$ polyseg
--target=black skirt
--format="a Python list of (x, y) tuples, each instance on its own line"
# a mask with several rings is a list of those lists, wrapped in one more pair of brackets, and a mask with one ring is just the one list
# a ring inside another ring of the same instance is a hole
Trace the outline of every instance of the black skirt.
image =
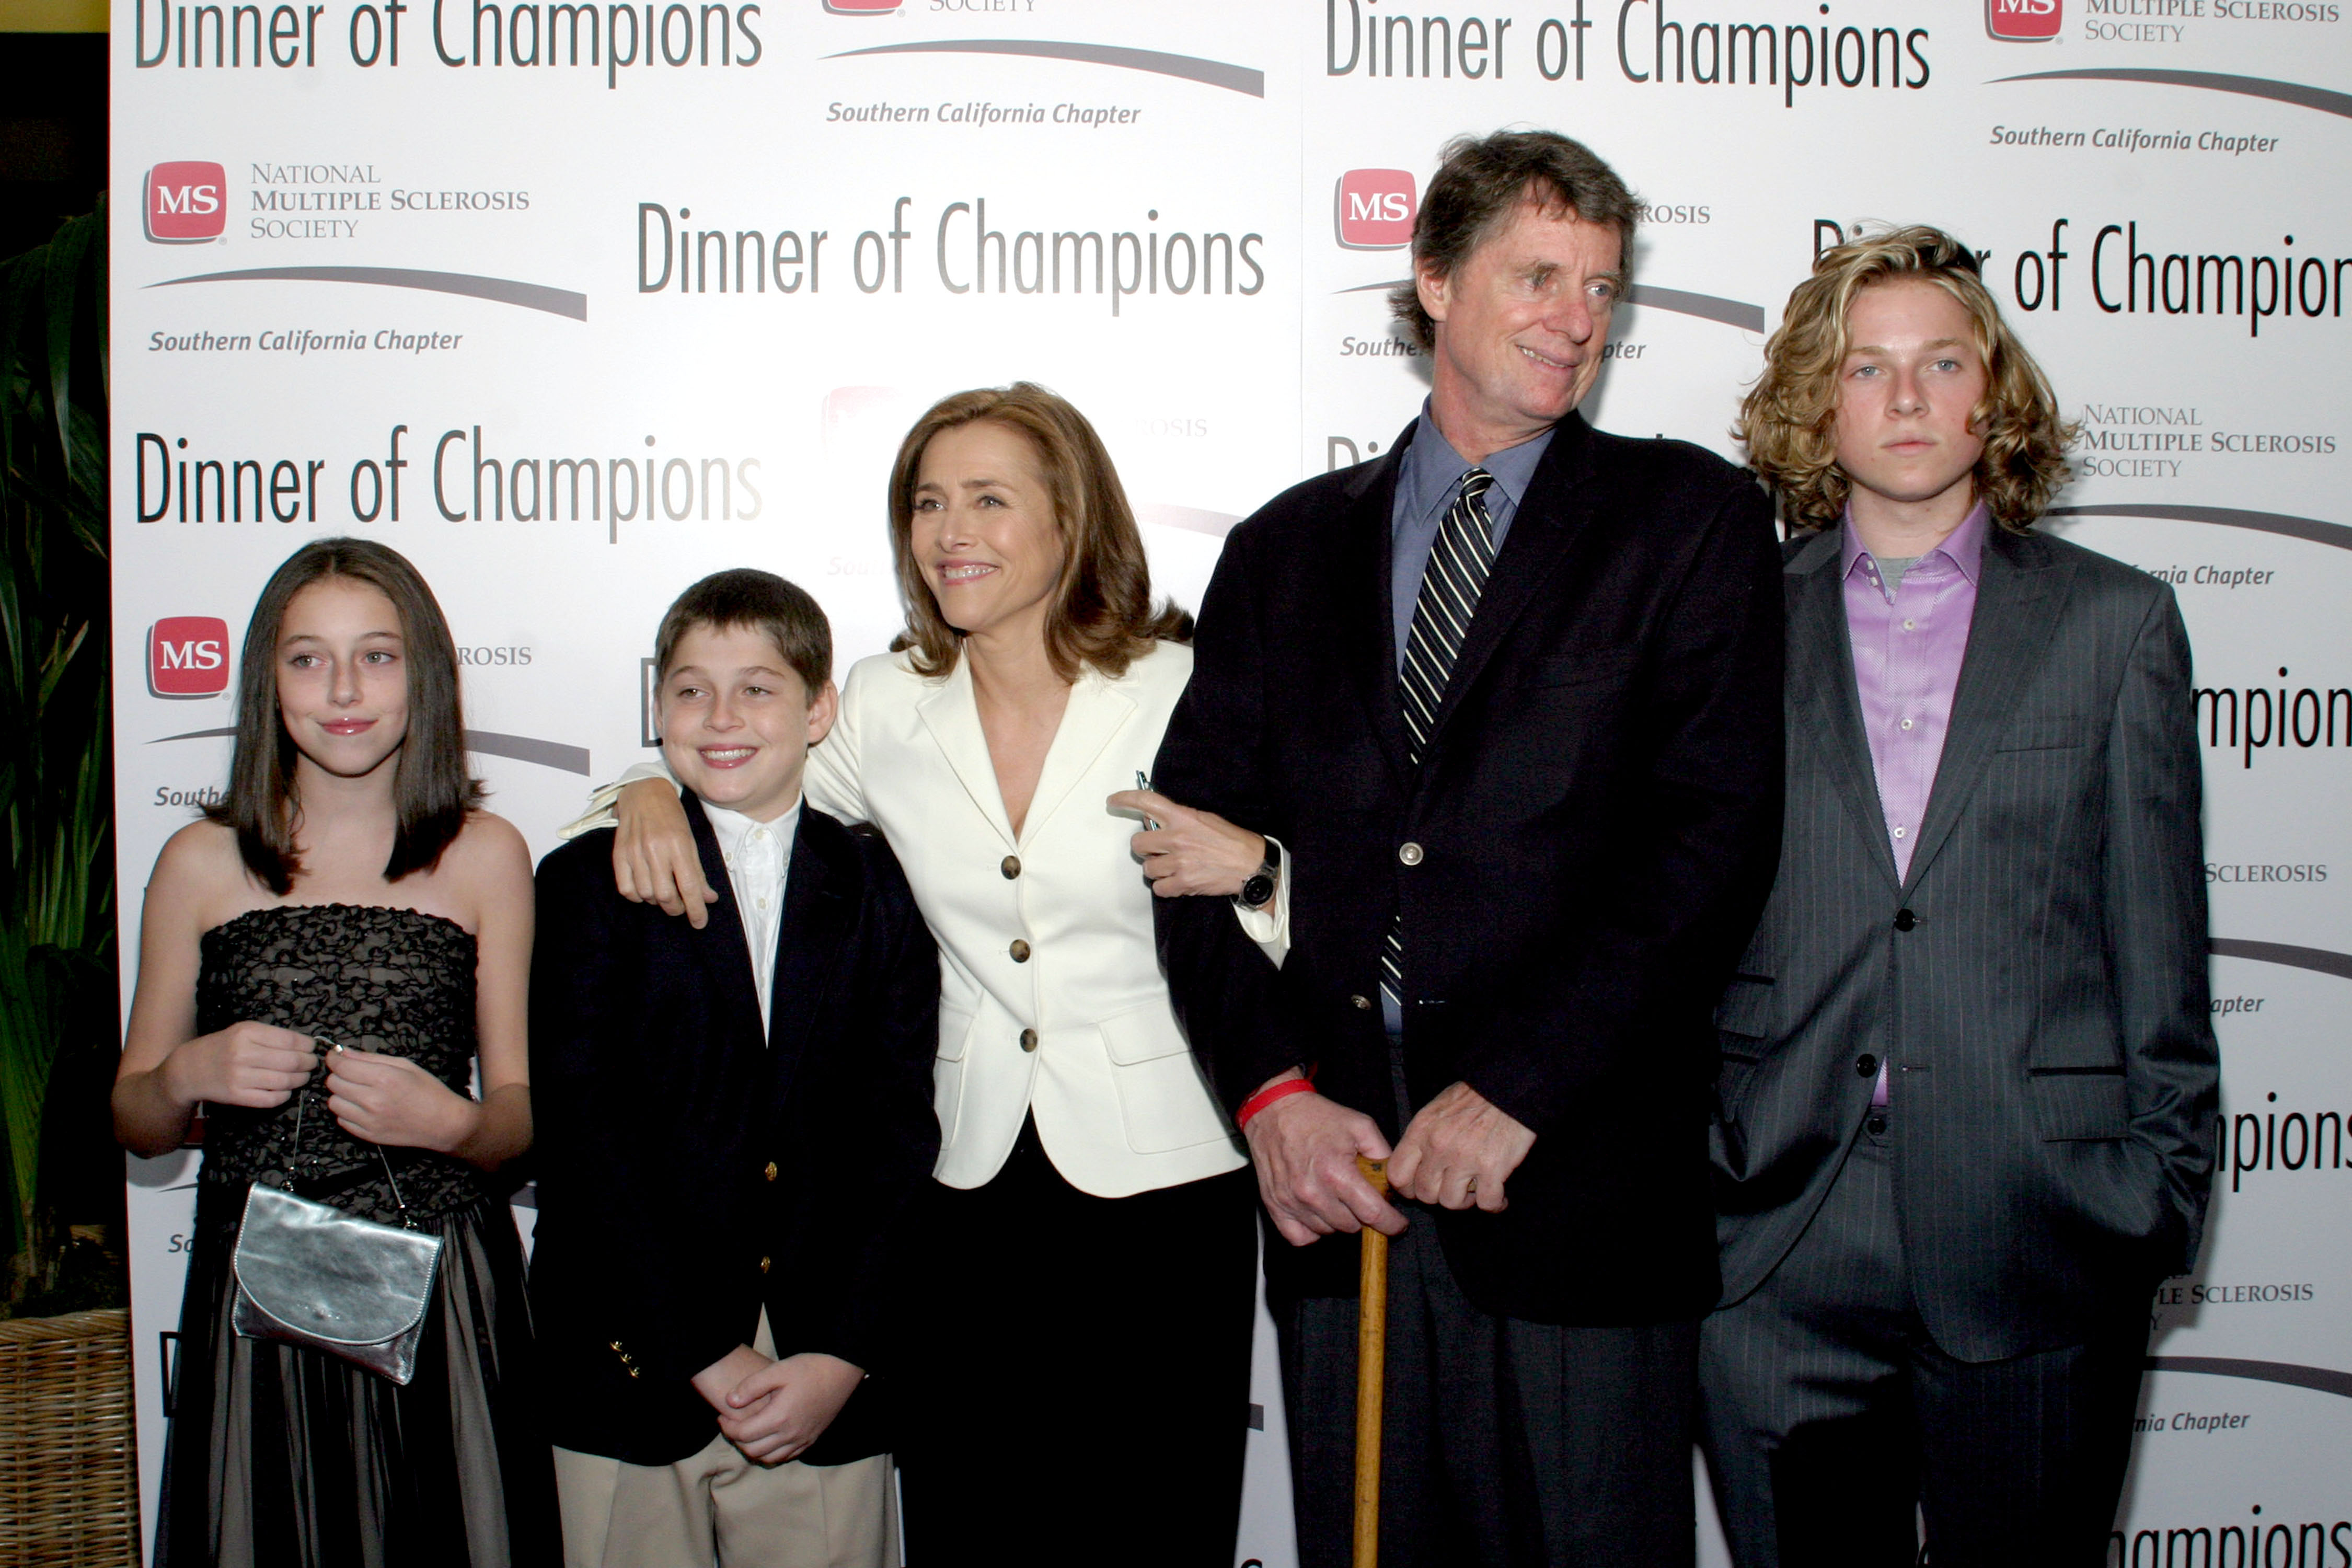
[(1029, 1125), (1000, 1173), (977, 1190), (930, 1185), (904, 1305), (902, 1482), (909, 1568), (1016, 1562), (1025, 1568), (1232, 1568), (1246, 1438), (1256, 1240), (1255, 1178), (1249, 1169), (1116, 1199), (1090, 1196), (1061, 1178)]
[(488, 1197), (438, 1221), (445, 1244), (413, 1382), (404, 1387), (318, 1350), (239, 1337), (233, 1328), (235, 1219), (221, 1220), (227, 1193), (209, 1197), (188, 1274), (154, 1561), (158, 1568), (536, 1568), (562, 1562), (551, 1456), (531, 1402), (530, 1329), (520, 1239), (505, 1203)]

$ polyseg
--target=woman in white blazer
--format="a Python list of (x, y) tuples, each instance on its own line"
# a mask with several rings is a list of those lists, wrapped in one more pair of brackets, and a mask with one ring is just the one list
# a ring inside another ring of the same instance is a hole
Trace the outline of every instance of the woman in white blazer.
[[(944, 1141), (915, 1262), (900, 1391), (911, 1428), (902, 1448), (909, 1561), (1229, 1564), (1239, 1500), (1253, 1305), (1255, 1194), (1243, 1149), (1180, 1032), (1156, 955), (1150, 891), (1129, 844), (1138, 825), (1106, 804), (1148, 772), (1192, 667), (1188, 616), (1152, 605), (1140, 537), (1108, 454), (1082, 415), (1051, 392), (1024, 384), (945, 398), (909, 431), (890, 479), (890, 521), (908, 626), (894, 654), (861, 660), (846, 678), (836, 728), (810, 755), (805, 789), (820, 810), (879, 827), (900, 859), (942, 953), (936, 1103)], [(625, 890), (699, 910), (699, 873), (674, 792), (657, 786), (625, 791), (614, 860)], [(1211, 820), (1202, 837), (1204, 882), (1236, 889), (1265, 862), (1265, 841)]]

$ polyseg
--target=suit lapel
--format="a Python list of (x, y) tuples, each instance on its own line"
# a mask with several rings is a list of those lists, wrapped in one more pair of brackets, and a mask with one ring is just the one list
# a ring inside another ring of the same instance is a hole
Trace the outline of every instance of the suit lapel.
[(1402, 782), (1410, 771), (1398, 677), (1391, 582), (1393, 542), (1391, 516), (1403, 455), (1419, 423), (1408, 426), (1347, 507), (1332, 545), (1337, 558), (1332, 580), (1337, 586), (1340, 667), (1349, 673), (1392, 777)]
[(947, 678), (917, 703), (918, 712), (971, 801), (1008, 849), (1016, 847), (978, 714), (968, 658), (960, 657)]
[[(1137, 712), (1136, 703), (1099, 674), (1087, 669), (1071, 689), (1060, 724), (1050, 745), (1020, 836), (1024, 844), (1034, 841), (1045, 823), (1093, 766), (1107, 745)], [(1123, 788), (1133, 781), (1122, 779), (1118, 786)]]
[(814, 810), (804, 804), (792, 849), (771, 1000), (769, 1040), (778, 1104), (789, 1090), (814, 1022), (837, 969), (839, 954), (852, 922), (841, 876), (835, 870), (813, 820)]
[(698, 798), (690, 790), (684, 790), (683, 802), (708, 885), (719, 893), (719, 900), (709, 907), (708, 925), (698, 933), (680, 918), (661, 916), (667, 928), (680, 931), (694, 952), (709, 994), (728, 999), (723, 1016), (748, 1020), (748, 1033), (755, 1039), (759, 1034), (759, 1006), (755, 978), (749, 963), (749, 942), (736, 901), (733, 886), (713, 828)]
[(1508, 532), (1475, 609), (1437, 713), (1433, 743), (1530, 602), (1591, 521), (1599, 495), (1592, 479), (1590, 428), (1573, 411), (1559, 423), (1515, 513)]
[(1844, 606), (1842, 529), (1826, 529), (1804, 545), (1783, 569), (1789, 656), (1788, 673), (1790, 746), (1817, 746), (1826, 758), (1829, 773), (1890, 888), (1899, 885), (1860, 708), (1852, 643)]
[(2040, 663), (2074, 576), (2074, 565), (2055, 562), (2038, 537), (2015, 533), (1988, 523), (1969, 639), (1954, 698), (1952, 716), (1905, 889), (1914, 888), (1948, 839), (1984, 770), (2005, 719), (2012, 710), (2021, 686)]

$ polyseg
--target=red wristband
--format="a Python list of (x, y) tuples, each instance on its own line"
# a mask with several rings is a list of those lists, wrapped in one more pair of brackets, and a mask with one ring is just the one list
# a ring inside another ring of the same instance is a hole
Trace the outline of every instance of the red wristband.
[(1310, 1079), (1301, 1078), (1276, 1084), (1261, 1090), (1244, 1104), (1235, 1116), (1236, 1130), (1245, 1128), (1251, 1120), (1278, 1100), (1294, 1094), (1314, 1092), (1314, 1086)]

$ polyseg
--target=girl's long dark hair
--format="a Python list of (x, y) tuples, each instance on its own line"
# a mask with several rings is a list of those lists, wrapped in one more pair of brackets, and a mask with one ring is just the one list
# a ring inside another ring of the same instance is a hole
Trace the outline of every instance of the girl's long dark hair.
[(344, 537), (315, 541), (300, 548), (276, 571), (260, 595), (246, 634), (239, 673), (236, 738), (226, 796), (205, 814), (236, 831), (246, 868), (276, 894), (285, 896), (302, 868), (295, 847), (297, 749), (280, 717), (277, 690), (278, 648), (287, 608), (297, 594), (316, 582), (338, 577), (369, 584), (384, 594), (400, 616), (408, 710), (404, 737), (393, 762), (397, 826), (384, 875), (388, 882), (434, 867), (483, 797), (481, 783), (467, 774), (458, 666), (453, 639), (435, 595), (413, 564), (395, 551), (372, 541)]

